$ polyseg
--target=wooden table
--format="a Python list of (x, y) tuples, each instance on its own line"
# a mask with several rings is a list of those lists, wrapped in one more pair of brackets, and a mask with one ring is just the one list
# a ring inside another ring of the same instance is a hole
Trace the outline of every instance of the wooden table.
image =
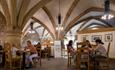
[(5, 65), (5, 52), (4, 51), (0, 51), (0, 55), (2, 56), (2, 63), (0, 65), (3, 66)]
[(25, 70), (26, 64), (25, 62), (26, 58), (26, 52), (23, 52), (22, 55), (22, 70)]

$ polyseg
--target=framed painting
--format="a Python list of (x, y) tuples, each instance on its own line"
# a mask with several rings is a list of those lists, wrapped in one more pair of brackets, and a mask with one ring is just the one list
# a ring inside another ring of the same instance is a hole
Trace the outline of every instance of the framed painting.
[(88, 37), (88, 35), (83, 35), (82, 38), (82, 42), (88, 40), (89, 40)]
[(91, 39), (92, 39), (92, 43), (93, 42), (97, 39), (98, 39), (102, 40), (102, 36), (100, 35), (93, 35)]
[(105, 41), (107, 42), (111, 42), (113, 38), (113, 35), (111, 34), (105, 34)]

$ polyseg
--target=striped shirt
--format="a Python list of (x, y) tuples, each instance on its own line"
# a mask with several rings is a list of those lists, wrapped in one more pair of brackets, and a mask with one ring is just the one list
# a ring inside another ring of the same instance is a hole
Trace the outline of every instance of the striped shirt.
[(102, 44), (98, 44), (96, 49), (94, 50), (99, 52), (101, 56), (107, 56), (107, 52), (105, 48)]

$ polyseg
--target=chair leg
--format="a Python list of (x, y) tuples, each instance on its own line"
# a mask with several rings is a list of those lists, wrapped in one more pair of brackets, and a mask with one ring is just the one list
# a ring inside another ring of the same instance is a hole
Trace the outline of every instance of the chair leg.
[(68, 56), (68, 67), (70, 67), (70, 58)]
[(39, 59), (40, 63), (40, 68), (41, 66), (41, 58)]
[(68, 68), (69, 66), (69, 59), (68, 57), (67, 66)]

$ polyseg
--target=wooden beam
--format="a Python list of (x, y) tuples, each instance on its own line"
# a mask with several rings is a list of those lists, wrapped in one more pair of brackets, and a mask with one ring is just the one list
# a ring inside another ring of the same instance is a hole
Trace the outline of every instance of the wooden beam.
[(37, 34), (39, 41), (41, 42), (40, 36), (38, 32), (35, 30), (35, 31)]
[[(86, 29), (91, 26), (94, 25), (98, 25), (96, 27), (101, 27), (108, 28), (109, 26), (103, 24), (97, 23), (94, 23), (90, 24), (86, 26), (83, 28), (82, 29), (82, 30)], [(90, 27), (93, 28), (94, 28), (94, 27)]]
[(37, 29), (43, 26), (41, 26), (41, 25), (36, 27), (33, 29)]
[(20, 29), (23, 29), (27, 22), (33, 15), (34, 14), (41, 8), (53, 0), (42, 0), (38, 3), (28, 11), (24, 17), (23, 21), (20, 26), (23, 27)]
[[(86, 23), (84, 23), (81, 25), (81, 28), (77, 30), (80, 31), (82, 29), (83, 30), (83, 29), (87, 29), (89, 27), (93, 25), (98, 25), (98, 26), (102, 26), (106, 28), (109, 27), (108, 25), (104, 25), (106, 23), (100, 24), (100, 23), (91, 23), (91, 24), (86, 25), (87, 24), (87, 22)], [(84, 24), (84, 25), (83, 25)], [(86, 26), (85, 25), (86, 25)], [(85, 26), (85, 27), (84, 26)], [(83, 27), (84, 27), (84, 28)]]
[(81, 0), (74, 0), (70, 7), (68, 11), (62, 24), (62, 26), (65, 25), (68, 19), (72, 12), (75, 8), (79, 2)]
[(48, 9), (48, 8), (44, 6), (43, 9), (49, 18), (55, 30), (56, 24), (52, 15), (51, 14), (51, 13)]
[(81, 31), (77, 31), (78, 34), (84, 34), (91, 33), (104, 32), (115, 31), (115, 27), (111, 27), (113, 28), (101, 28), (93, 30), (86, 30), (86, 29)]
[(10, 11), (8, 7), (8, 5), (6, 1), (7, 0), (0, 0), (0, 3), (4, 13), (5, 19), (6, 17), (7, 26), (10, 25), (11, 25), (11, 18)]
[(53, 17), (51, 13), (48, 9), (48, 8), (44, 6), (43, 9), (49, 18), (51, 22), (52, 26), (53, 24), (53, 28), (54, 30), (56, 35), (57, 35), (56, 26), (56, 24)]
[(44, 32), (45, 32), (45, 28), (44, 27), (42, 35), (42, 39), (40, 40), (43, 40)]
[(46, 33), (48, 34), (45, 34), (46, 37), (49, 33)]
[(51, 34), (52, 38), (56, 39), (55, 38), (55, 36), (54, 35), (46, 25), (42, 22), (36, 18), (34, 17), (32, 17), (33, 20), (39, 23), (44, 27), (45, 27), (50, 34)]
[[(81, 22), (88, 21), (88, 20), (94, 19), (100, 21), (101, 19), (100, 19), (100, 16), (95, 16), (95, 17), (92, 17), (92, 16), (91, 17), (87, 17), (88, 18), (82, 19), (82, 20), (78, 21), (74, 25), (71, 26), (68, 26), (68, 28), (66, 28), (66, 30), (65, 30), (65, 35), (72, 27), (78, 24), (80, 24)], [(113, 27), (109, 23), (105, 21), (103, 21), (103, 23), (104, 23), (110, 27)], [(102, 21), (101, 21), (102, 22)]]
[[(81, 13), (81, 14), (77, 16), (72, 20), (71, 20), (69, 24), (65, 26), (67, 27), (63, 28), (68, 30), (68, 28), (70, 28), (74, 25), (75, 25), (78, 20), (82, 17), (88, 13), (92, 11), (103, 12), (103, 8), (94, 7), (90, 7), (92, 8), (89, 8)], [(114, 14), (115, 14), (115, 11), (110, 11)]]
[(78, 31), (88, 22), (90, 21), (88, 20), (84, 21), (84, 22), (78, 29)]
[(44, 28), (42, 33), (42, 37), (43, 37), (45, 30), (45, 28)]
[(11, 0), (11, 9), (10, 7), (11, 13), (11, 20), (13, 28), (14, 29), (18, 27), (17, 24), (17, 4), (16, 0)]
[(19, 13), (17, 15), (18, 21), (17, 19), (18, 24), (17, 22), (18, 26), (20, 26), (24, 18), (24, 16), (28, 8), (29, 4), (31, 0), (22, 0), (22, 2), (21, 6), (19, 10)]

